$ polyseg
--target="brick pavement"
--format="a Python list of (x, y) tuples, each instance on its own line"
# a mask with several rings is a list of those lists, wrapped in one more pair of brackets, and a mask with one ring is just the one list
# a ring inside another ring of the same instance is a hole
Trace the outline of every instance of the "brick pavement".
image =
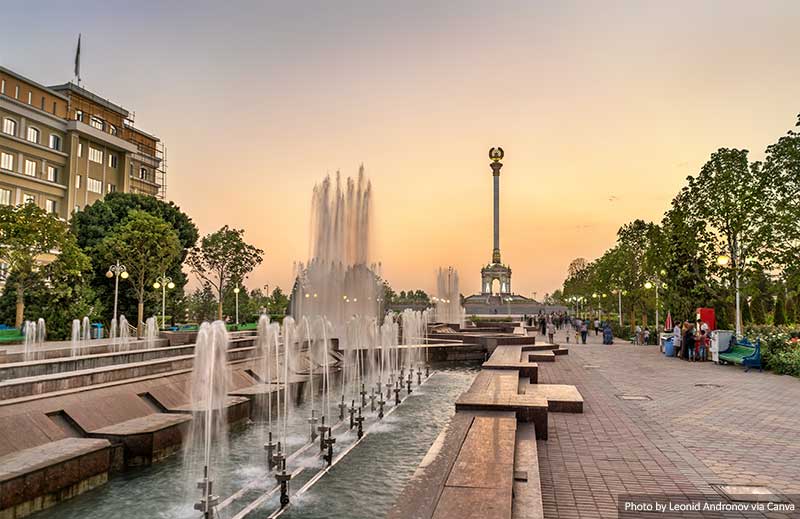
[[(800, 495), (800, 379), (755, 372), (744, 373), (741, 368), (703, 363), (691, 363), (663, 357), (656, 347), (637, 347), (618, 341), (614, 346), (570, 344), (570, 355), (561, 357), (557, 363), (539, 365), (539, 383), (575, 384), (585, 399), (584, 414), (550, 414), (549, 439), (538, 443), (545, 518), (580, 518), (617, 517), (617, 497), (621, 494), (662, 494), (692, 496), (705, 495), (718, 496), (712, 484), (765, 485), (786, 495)], [(625, 401), (617, 398), (620, 394), (649, 396), (653, 400)], [(721, 387), (706, 386), (699, 387), (694, 384), (715, 384)], [(739, 517), (731, 514), (715, 517)]]

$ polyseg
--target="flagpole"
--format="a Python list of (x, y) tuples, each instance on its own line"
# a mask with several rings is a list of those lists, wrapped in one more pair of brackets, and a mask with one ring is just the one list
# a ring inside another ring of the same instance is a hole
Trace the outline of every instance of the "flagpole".
[(76, 51), (74, 66), (74, 73), (77, 81), (77, 85), (80, 86), (81, 79), (80, 78), (80, 62), (81, 40), (81, 35), (79, 32), (79, 36)]

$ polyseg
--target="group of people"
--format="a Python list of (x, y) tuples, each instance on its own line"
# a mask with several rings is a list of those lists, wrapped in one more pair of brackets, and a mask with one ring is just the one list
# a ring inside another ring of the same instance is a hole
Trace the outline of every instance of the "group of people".
[(603, 334), (603, 344), (613, 344), (613, 334), (609, 322), (601, 322), (598, 318), (592, 322), (587, 319), (582, 319), (563, 313), (540, 313), (537, 315), (524, 317), (529, 326), (537, 326), (541, 335), (547, 337), (549, 342), (553, 343), (557, 331), (564, 329), (566, 332), (566, 342), (569, 343), (572, 334), (574, 333), (576, 345), (579, 341), (583, 344), (586, 344), (588, 334), (592, 328), (596, 335)]
[(673, 335), (672, 339), (676, 356), (687, 361), (703, 361), (707, 360), (710, 341), (709, 328), (708, 323), (702, 322), (698, 326), (685, 320), (683, 323), (676, 323), (672, 331)]

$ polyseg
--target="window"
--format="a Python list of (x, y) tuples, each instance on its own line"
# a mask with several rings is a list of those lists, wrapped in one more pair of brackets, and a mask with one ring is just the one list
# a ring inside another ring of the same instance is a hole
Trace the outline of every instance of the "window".
[(80, 189), (81, 187), (81, 179), (82, 181), (81, 175), (76, 175), (76, 189)]
[(31, 194), (25, 194), (23, 198), (23, 204), (33, 203), (35, 204), (36, 203), (36, 199), (35, 195)]
[(29, 105), (32, 104), (32, 93), (30, 90), (28, 93), (27, 101)]
[(32, 127), (28, 127), (27, 132), (27, 140), (34, 143), (39, 143), (40, 133), (40, 131), (36, 128)]
[(4, 79), (0, 81), (0, 94), (5, 94), (6, 81)]
[(0, 204), (5, 205), (11, 205), (11, 190), (7, 189), (0, 189)]
[(109, 153), (108, 158), (108, 166), (112, 168), (117, 168), (118, 164), (118, 158), (116, 154), (113, 154)]
[(109, 124), (109, 133), (112, 135), (116, 136), (118, 132), (116, 126), (112, 125), (114, 124)]
[(17, 84), (15, 87), (15, 96), (14, 94), (15, 99), (19, 99), (19, 87)]
[(43, 112), (45, 109), (45, 105), (46, 101), (44, 96), (42, 96), (41, 99), (41, 107), (40, 107)]
[(14, 169), (13, 165), (14, 165), (13, 155), (9, 153), (0, 152), (0, 167), (3, 169), (13, 171)]
[(26, 175), (34, 177), (36, 176), (36, 172), (37, 170), (35, 161), (29, 159), (25, 159), (25, 167), (24, 171)]
[(83, 122), (83, 111), (81, 110), (76, 110), (75, 113), (75, 120)]
[(87, 177), (87, 190), (93, 193), (102, 194), (102, 181), (89, 177)]
[(61, 148), (61, 140), (60, 136), (53, 134), (51, 134), (49, 140), (49, 147), (52, 149), (56, 150), (60, 150)]
[(54, 101), (53, 104), (52, 114), (56, 114), (57, 110), (57, 102)]
[(103, 162), (103, 152), (91, 146), (89, 148), (89, 159), (90, 161), (102, 164)]
[(56, 205), (56, 201), (51, 199), (47, 199), (45, 203), (45, 208), (46, 212), (51, 213), (55, 213), (57, 212)]
[(141, 167), (140, 169), (139, 176), (140, 179), (147, 179), (147, 174), (148, 172), (146, 168), (145, 167)]
[(47, 180), (51, 182), (57, 182), (58, 180), (58, 168), (57, 168), (53, 166), (47, 166)]
[(100, 118), (96, 116), (91, 116), (90, 119), (90, 124), (91, 126), (100, 130), (104, 130), (104, 121)]
[(14, 119), (6, 118), (3, 122), (3, 132), (7, 134), (16, 136), (17, 130), (17, 123)]
[(107, 186), (107, 193), (112, 193), (116, 192), (116, 186), (113, 184), (108, 183)]
[(81, 157), (82, 157), (82, 150), (83, 148), (82, 143), (79, 143), (78, 146), (78, 156)]

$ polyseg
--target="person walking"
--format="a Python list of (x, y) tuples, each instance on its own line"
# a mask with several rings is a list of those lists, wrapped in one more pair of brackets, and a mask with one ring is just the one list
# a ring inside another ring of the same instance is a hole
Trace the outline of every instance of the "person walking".
[(588, 331), (588, 320), (586, 321), (582, 321), (581, 324), (580, 329), (580, 333), (582, 344), (586, 344), (587, 337)]
[(679, 358), (680, 355), (681, 341), (682, 337), (680, 323), (676, 322), (673, 328), (673, 335), (674, 355)]
[(694, 325), (689, 324), (683, 338), (683, 349), (684, 359), (688, 361), (693, 361), (695, 357), (695, 344)]
[(601, 328), (601, 323), (599, 319), (595, 319), (594, 322), (594, 327), (596, 337), (598, 335)]
[(555, 343), (554, 342), (555, 326), (551, 319), (547, 324), (547, 330), (548, 342), (551, 344)]
[(634, 344), (637, 345), (641, 345), (642, 339), (642, 328), (641, 326), (637, 324), (635, 328), (635, 340)]

